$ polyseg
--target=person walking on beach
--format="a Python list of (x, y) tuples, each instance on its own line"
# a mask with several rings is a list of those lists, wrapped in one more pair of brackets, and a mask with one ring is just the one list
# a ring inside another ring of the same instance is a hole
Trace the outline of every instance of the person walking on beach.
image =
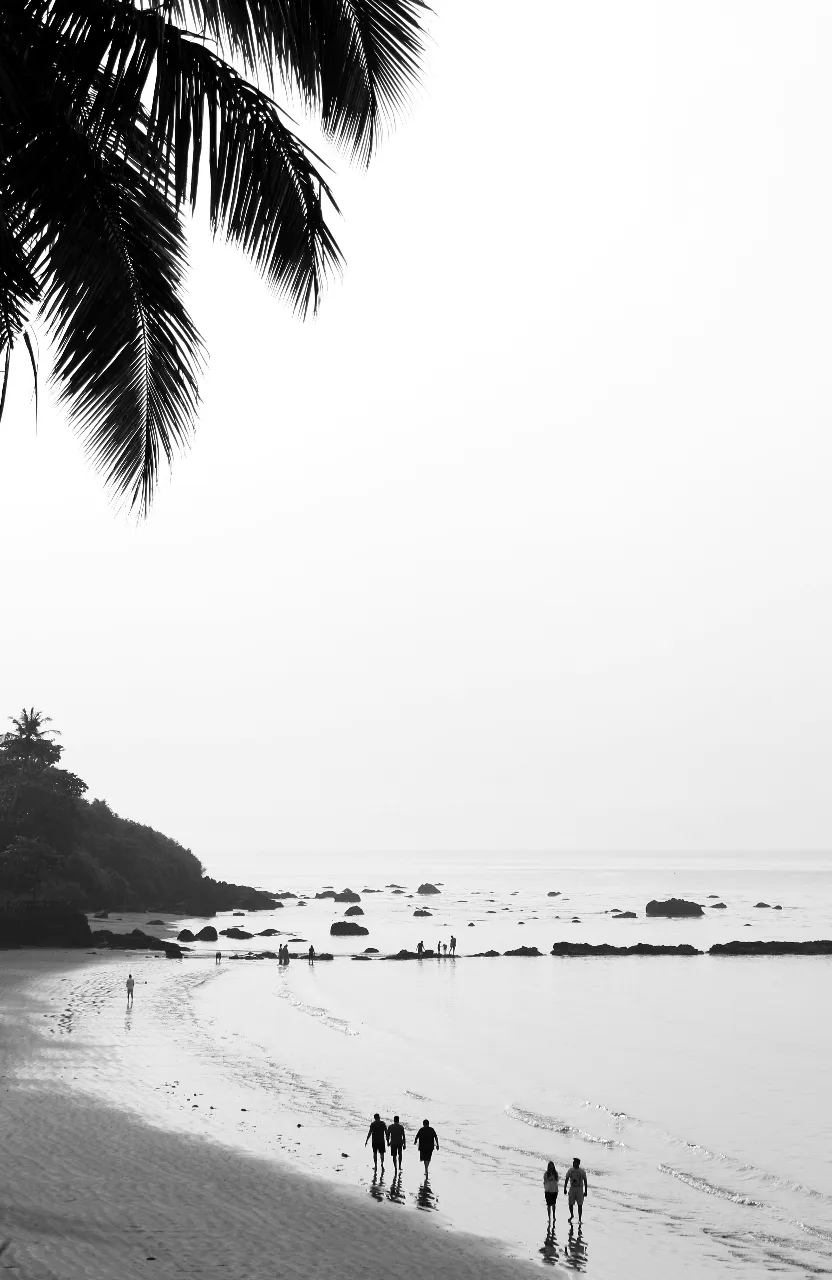
[(457, 941), (454, 935), (451, 935), (450, 944), (450, 952), (452, 957), (456, 957), (455, 956), (456, 943)]
[(308, 954), (308, 958), (309, 964), (314, 964), (315, 956), (315, 951), (314, 946), (310, 943)]
[(416, 1142), (419, 1148), (420, 1158), (425, 1167), (425, 1179), (427, 1182), (430, 1163), (434, 1149), (439, 1150), (439, 1141), (435, 1130), (431, 1127), (428, 1119), (423, 1119), (423, 1125), (416, 1134)]
[(417, 945), (417, 955), (420, 959), (422, 957), (424, 950), (424, 945), (421, 940)]
[(127, 1006), (131, 1007), (133, 1003), (134, 980), (130, 972), (126, 981), (127, 999)]
[(574, 1208), (577, 1204), (579, 1222), (579, 1226), (582, 1221), (582, 1206), (584, 1198), (587, 1193), (587, 1180), (585, 1172), (580, 1165), (580, 1158), (574, 1157), (572, 1167), (567, 1171), (564, 1181), (564, 1190), (568, 1191), (569, 1221), (573, 1220)]
[(548, 1165), (543, 1177), (543, 1183), (548, 1219), (548, 1229), (550, 1233), (554, 1231), (555, 1221), (555, 1210), (559, 1187), (559, 1177), (554, 1162), (549, 1161)]
[(374, 1174), (377, 1174), (377, 1164), (379, 1155), (381, 1159), (381, 1173), (384, 1174), (384, 1162), (388, 1130), (385, 1122), (380, 1119), (379, 1113), (374, 1113), (374, 1120), (370, 1123), (365, 1143), (365, 1148), (371, 1137), (374, 1165)]
[(215, 955), (215, 964), (221, 963), (222, 959), (222, 955), (221, 951), (217, 951)]
[(404, 1128), (401, 1124), (398, 1115), (394, 1115), (393, 1122), (388, 1129), (388, 1139), (395, 1175), (395, 1171), (401, 1172), (403, 1150), (406, 1145), (406, 1137)]

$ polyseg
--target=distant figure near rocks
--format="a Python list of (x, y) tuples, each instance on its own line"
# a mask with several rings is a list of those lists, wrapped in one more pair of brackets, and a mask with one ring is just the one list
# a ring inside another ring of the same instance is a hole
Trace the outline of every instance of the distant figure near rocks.
[(222, 954), (220, 950), (215, 953), (215, 964), (221, 963), (222, 959)]
[(454, 935), (451, 935), (450, 944), (450, 948), (451, 956), (455, 958), (455, 953), (457, 940)]
[(315, 952), (314, 945), (310, 944), (308, 952), (308, 960), (309, 964), (314, 964), (315, 956)]
[(422, 941), (419, 941), (416, 949), (418, 958), (421, 958), (423, 954), (424, 950), (424, 945)]
[(127, 1006), (131, 1007), (133, 1003), (134, 980), (130, 972), (126, 981), (127, 1001)]

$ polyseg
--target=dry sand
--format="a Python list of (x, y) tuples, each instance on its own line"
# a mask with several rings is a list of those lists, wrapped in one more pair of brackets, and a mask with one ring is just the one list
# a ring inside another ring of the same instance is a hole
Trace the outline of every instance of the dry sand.
[[(398, 1212), (395, 1205), (377, 1202), (355, 1188), (341, 1187), (298, 1171), (278, 1158), (259, 1158), (206, 1139), (168, 1132), (118, 1109), (75, 1093), (57, 1078), (26, 1069), (44, 1055), (43, 1009), (30, 993), (32, 980), (85, 963), (85, 957), (35, 951), (0, 953), (0, 1144), (3, 1155), (0, 1187), (0, 1271), (27, 1280), (130, 1280), (134, 1277), (233, 1277), (237, 1280), (270, 1280), (281, 1277), (309, 1280), (361, 1280), (374, 1276), (416, 1280), (426, 1276), (459, 1280), (515, 1280), (531, 1274), (534, 1263), (504, 1257), (495, 1245), (446, 1229), (429, 1216)], [(69, 1061), (92, 1050), (66, 1039)]]

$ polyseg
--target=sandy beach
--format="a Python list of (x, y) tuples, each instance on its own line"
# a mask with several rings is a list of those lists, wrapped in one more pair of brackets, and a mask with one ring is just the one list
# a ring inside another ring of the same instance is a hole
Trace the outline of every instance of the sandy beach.
[(0, 955), (3, 1024), (1, 1045), (3, 1178), (0, 1193), (0, 1268), (28, 1280), (107, 1280), (145, 1276), (319, 1277), (323, 1280), (383, 1274), (407, 1279), (424, 1274), (511, 1280), (530, 1273), (530, 1262), (504, 1256), (496, 1245), (442, 1227), (432, 1216), (398, 1212), (391, 1202), (375, 1201), (353, 1187), (338, 1187), (292, 1168), (285, 1159), (248, 1154), (206, 1134), (165, 1130), (164, 1121), (150, 1124), (129, 1108), (132, 1095), (143, 1087), (141, 1079), (123, 1078), (124, 1108), (85, 1096), (73, 1084), (97, 1068), (95, 1048), (72, 1035), (71, 1012), (43, 999), (44, 982), (64, 982), (68, 988), (83, 969), (113, 970), (114, 959), (53, 952), (19, 952)]

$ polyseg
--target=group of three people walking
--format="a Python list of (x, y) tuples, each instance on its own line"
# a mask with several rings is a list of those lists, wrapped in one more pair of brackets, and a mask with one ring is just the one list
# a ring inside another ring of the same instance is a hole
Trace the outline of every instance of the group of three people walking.
[[(384, 1172), (385, 1149), (389, 1146), (395, 1172), (401, 1172), (403, 1152), (406, 1146), (406, 1134), (398, 1115), (394, 1116), (393, 1121), (389, 1126), (381, 1119), (379, 1113), (375, 1113), (369, 1127), (365, 1142), (365, 1146), (372, 1140), (374, 1173), (378, 1174), (378, 1163), (380, 1158), (382, 1176)], [(425, 1119), (415, 1138), (415, 1142), (419, 1149), (420, 1159), (424, 1165), (426, 1181), (433, 1150), (439, 1150), (439, 1141), (436, 1132), (430, 1125), (429, 1120)]]

